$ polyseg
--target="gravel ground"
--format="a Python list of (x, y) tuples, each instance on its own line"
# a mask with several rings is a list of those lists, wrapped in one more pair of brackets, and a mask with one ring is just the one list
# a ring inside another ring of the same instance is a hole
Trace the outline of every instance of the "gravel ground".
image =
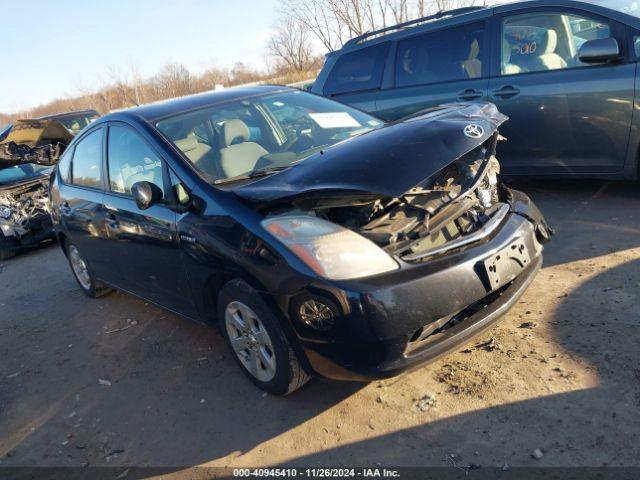
[(640, 462), (640, 185), (627, 183), (527, 181), (516, 184), (534, 198), (558, 233), (546, 251), (545, 266), (521, 301), (497, 327), (458, 351), (418, 371), (389, 381), (361, 384), (315, 381), (287, 399), (264, 395), (243, 377), (215, 330), (199, 326), (125, 294), (115, 293), (98, 300), (86, 299), (75, 283), (59, 247), (40, 248), (0, 264), (0, 465), (42, 466), (119, 465), (184, 467), (196, 465), (231, 466), (288, 464), (299, 465), (504, 466), (639, 466)]

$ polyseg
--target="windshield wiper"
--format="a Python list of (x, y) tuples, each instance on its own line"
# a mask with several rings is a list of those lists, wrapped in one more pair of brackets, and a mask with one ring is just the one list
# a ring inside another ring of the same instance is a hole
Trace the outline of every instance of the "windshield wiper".
[(218, 179), (214, 181), (214, 184), (218, 184), (249, 179), (257, 178), (269, 175), (289, 168), (293, 165), (289, 165), (285, 166), (281, 166), (264, 168), (247, 173), (223, 179)]

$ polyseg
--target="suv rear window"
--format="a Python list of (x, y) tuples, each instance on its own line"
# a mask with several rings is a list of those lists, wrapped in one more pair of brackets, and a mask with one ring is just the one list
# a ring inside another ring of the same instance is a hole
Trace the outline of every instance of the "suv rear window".
[(375, 89), (380, 87), (386, 59), (389, 47), (388, 42), (345, 54), (338, 59), (327, 79), (324, 89), (324, 94), (329, 95)]
[(484, 77), (487, 66), (484, 39), (484, 22), (478, 22), (414, 37), (399, 42), (396, 59), (396, 86), (399, 87), (478, 78)]

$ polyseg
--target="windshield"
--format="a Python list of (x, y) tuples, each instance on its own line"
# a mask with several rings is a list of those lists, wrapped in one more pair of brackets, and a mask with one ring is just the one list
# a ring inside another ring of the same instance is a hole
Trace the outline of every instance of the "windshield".
[(640, 17), (640, 2), (635, 0), (597, 0), (592, 3), (608, 8), (615, 10), (638, 17)]
[(298, 91), (264, 95), (234, 102), (221, 104), (194, 112), (177, 115), (161, 121), (156, 125), (183, 153), (186, 158), (209, 180), (218, 183), (266, 175), (287, 168), (332, 145), (383, 125), (382, 121), (348, 106), (308, 93)]
[(44, 171), (52, 167), (43, 166), (29, 163), (30, 164), (25, 164), (8, 167), (0, 170), (0, 185), (10, 183), (35, 177), (45, 172)]

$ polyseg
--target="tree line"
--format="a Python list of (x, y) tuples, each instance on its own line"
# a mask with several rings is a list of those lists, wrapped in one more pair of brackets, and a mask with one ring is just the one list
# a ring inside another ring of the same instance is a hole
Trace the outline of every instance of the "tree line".
[(229, 69), (214, 66), (196, 74), (180, 63), (167, 64), (151, 77), (144, 78), (133, 64), (124, 70), (113, 68), (108, 69), (99, 85), (86, 86), (82, 85), (76, 86), (77, 94), (58, 99), (25, 111), (8, 114), (0, 114), (0, 126), (19, 118), (29, 118), (72, 110), (94, 109), (103, 114), (110, 111), (181, 96), (211, 90), (217, 85), (231, 86), (256, 82), (290, 83), (314, 78), (322, 66), (324, 53), (340, 48), (349, 39), (368, 32), (438, 12), (474, 5), (483, 5), (486, 0), (279, 0), (277, 20), (265, 46), (265, 66), (261, 69), (239, 62)]

